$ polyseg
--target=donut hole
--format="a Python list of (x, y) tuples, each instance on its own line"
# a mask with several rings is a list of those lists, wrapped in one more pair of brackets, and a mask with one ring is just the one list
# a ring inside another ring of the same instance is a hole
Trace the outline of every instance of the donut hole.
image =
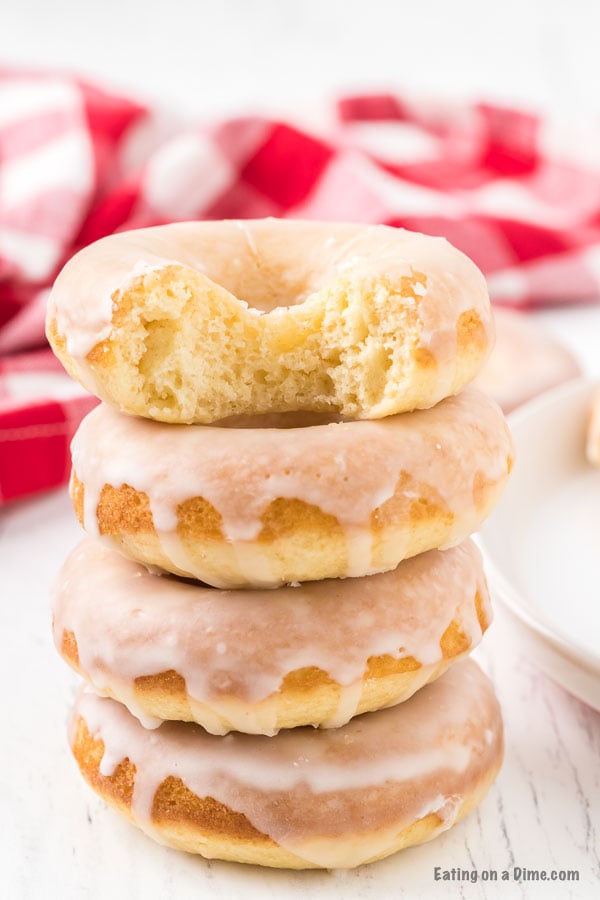
[[(205, 234), (202, 249), (202, 272), (212, 281), (256, 311), (264, 313), (301, 304), (313, 293), (319, 291), (327, 280), (336, 263), (336, 255), (325, 242), (318, 244), (313, 240), (305, 258), (299, 261), (297, 241), (288, 233), (293, 223), (281, 223), (285, 227), (277, 232), (267, 227), (266, 231), (255, 223), (223, 223), (225, 234), (216, 235), (212, 236)], [(196, 259), (195, 253), (188, 261), (195, 267)]]
[[(297, 412), (267, 413), (259, 415), (242, 415), (232, 416), (213, 423), (213, 427), (253, 429), (270, 428), (281, 429), (305, 428), (337, 423), (345, 421), (342, 416), (332, 413), (316, 413), (303, 411)], [(290, 470), (286, 469), (286, 475)]]

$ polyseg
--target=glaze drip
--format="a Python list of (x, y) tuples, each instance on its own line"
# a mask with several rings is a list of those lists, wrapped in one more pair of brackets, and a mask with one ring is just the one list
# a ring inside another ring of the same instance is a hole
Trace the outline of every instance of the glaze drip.
[[(70, 732), (73, 743), (80, 716), (92, 735), (105, 743), (101, 771), (107, 778), (126, 757), (137, 767), (131, 809), (136, 823), (145, 830), (153, 831), (152, 809), (157, 788), (170, 776), (178, 778), (199, 798), (211, 797), (236, 812), (243, 813), (256, 829), (305, 860), (322, 866), (357, 865), (385, 848), (379, 845), (390, 841), (392, 826), (398, 831), (429, 811), (439, 811), (441, 828), (450, 826), (456, 815), (462, 798), (480, 775), (498, 761), (502, 751), (502, 729), (499, 709), (490, 684), (474, 662), (468, 661), (455, 666), (441, 678), (398, 707), (358, 717), (344, 727), (323, 732), (305, 728), (280, 733), (276, 738), (236, 734), (219, 737), (209, 735), (198, 726), (181, 723), (166, 723), (153, 733), (146, 730), (120, 704), (88, 694), (79, 695)], [(327, 840), (381, 830), (380, 834), (355, 846), (360, 858), (344, 862), (339, 859), (340, 847), (328, 845)], [(491, 743), (484, 738), (486, 730), (494, 734)]]
[[(59, 651), (66, 632), (75, 635), (80, 666), (97, 692), (122, 696), (133, 714), (143, 717), (135, 693), (135, 679), (173, 670), (184, 678), (187, 692), (194, 701), (208, 705), (215, 713), (236, 718), (235, 700), (254, 705), (278, 691), (288, 673), (315, 666), (343, 687), (336, 714), (325, 724), (331, 727), (344, 724), (355, 714), (369, 658), (387, 655), (397, 658), (411, 657), (422, 666), (437, 665), (443, 658), (441, 639), (451, 622), (455, 622), (471, 649), (479, 643), (482, 634), (475, 599), (479, 599), (487, 622), (492, 616), (479, 551), (470, 540), (447, 552), (434, 550), (404, 562), (395, 571), (359, 579), (310, 582), (273, 591), (220, 591), (168, 577), (160, 577), (89, 537), (72, 552), (59, 575), (53, 594), (53, 635)], [(236, 724), (243, 730), (273, 730), (266, 721), (249, 722), (247, 716)], [(223, 732), (217, 718), (212, 727)]]
[(395, 528), (394, 565), (406, 554), (401, 542), (412, 530), (412, 507), (435, 505), (450, 521), (445, 547), (454, 545), (479, 526), (484, 506), (475, 492), (475, 478), (483, 484), (503, 484), (512, 447), (508, 430), (497, 405), (482, 394), (469, 388), (458, 396), (446, 399), (430, 410), (403, 414), (376, 421), (333, 422), (316, 426), (284, 428), (232, 428), (164, 424), (123, 415), (103, 403), (84, 419), (72, 443), (73, 470), (84, 486), (84, 528), (91, 534), (98, 534), (97, 509), (104, 486), (129, 486), (148, 498), (153, 523), (166, 557), (177, 570), (219, 587), (232, 585), (215, 574), (208, 558), (188, 555), (180, 532), (178, 506), (193, 498), (204, 498), (218, 514), (222, 535), (235, 553), (242, 580), (262, 586), (276, 586), (281, 583), (266, 559), (261, 559), (260, 537), (268, 508), (278, 499), (297, 500), (335, 519), (346, 538), (348, 575), (370, 574), (388, 567), (373, 561), (373, 525), (392, 497), (405, 503), (389, 524)]

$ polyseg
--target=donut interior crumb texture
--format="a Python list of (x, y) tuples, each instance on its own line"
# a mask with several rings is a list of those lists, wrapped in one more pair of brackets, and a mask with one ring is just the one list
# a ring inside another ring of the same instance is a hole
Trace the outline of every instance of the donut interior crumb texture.
[[(434, 376), (437, 365), (432, 355), (419, 345), (420, 325), (418, 314), (419, 291), (426, 285), (426, 276), (418, 271), (401, 279), (401, 284), (392, 286), (380, 280), (369, 287), (336, 281), (297, 305), (276, 307), (261, 314), (256, 307), (245, 308), (229, 291), (191, 268), (173, 265), (142, 275), (114, 297), (115, 309), (112, 335), (94, 347), (87, 358), (93, 369), (112, 373), (104, 389), (115, 396), (105, 397), (128, 410), (172, 422), (210, 422), (251, 411), (257, 414), (284, 410), (337, 411), (348, 417), (381, 417), (397, 410), (399, 395), (404, 409), (416, 407), (427, 375)], [(486, 331), (475, 309), (458, 318), (457, 345), (472, 351), (458, 358), (470, 373), (459, 372), (458, 383), (475, 374), (487, 347)]]

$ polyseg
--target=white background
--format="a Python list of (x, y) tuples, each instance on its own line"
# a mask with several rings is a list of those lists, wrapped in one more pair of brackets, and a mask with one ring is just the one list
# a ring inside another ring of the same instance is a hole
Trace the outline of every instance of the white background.
[[(65, 747), (64, 728), (72, 678), (51, 647), (47, 595), (50, 580), (79, 534), (63, 491), (16, 507), (0, 520), (1, 584), (0, 623), (0, 680), (5, 690), (0, 783), (5, 834), (0, 845), (0, 896), (12, 900), (103, 898), (245, 898), (297, 896), (387, 898), (498, 897), (553, 898), (594, 896), (600, 874), (598, 831), (600, 827), (600, 717), (535, 672), (519, 652), (517, 635), (500, 619), (486, 639), (483, 659), (494, 678), (504, 708), (507, 730), (507, 759), (499, 781), (477, 814), (438, 841), (353, 873), (291, 875), (199, 861), (155, 846), (107, 809), (81, 784)], [(170, 0), (0, 0), (0, 62), (71, 69), (202, 120), (230, 112), (265, 110), (310, 117), (322, 100), (348, 90), (375, 88), (520, 102), (568, 118), (600, 121), (600, 4), (595, 0), (451, 0), (304, 0), (295, 3), (284, 0)], [(548, 885), (445, 885), (432, 881), (434, 865), (501, 869), (512, 862), (520, 866), (580, 868), (582, 883), (573, 891)], [(595, 309), (542, 314), (541, 318), (579, 353), (587, 368), (600, 375), (600, 313)]]
[(100, 77), (104, 83), (131, 88), (145, 96), (199, 115), (267, 107), (293, 111), (297, 104), (342, 89), (371, 86), (421, 90), (525, 102), (577, 116), (600, 112), (600, 4), (595, 0), (339, 0), (79, 0), (2, 0), (0, 7), (0, 61), (42, 65), (51, 64)]

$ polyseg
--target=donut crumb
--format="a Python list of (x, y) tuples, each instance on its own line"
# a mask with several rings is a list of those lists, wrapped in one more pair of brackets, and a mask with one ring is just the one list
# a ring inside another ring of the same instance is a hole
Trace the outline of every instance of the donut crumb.
[[(380, 278), (355, 282), (348, 274), (337, 272), (328, 283), (294, 305), (280, 306), (253, 316), (238, 298), (199, 271), (175, 264), (140, 275), (115, 297), (116, 312), (109, 353), (94, 352), (94, 363), (111, 372), (112, 389), (106, 399), (117, 398), (121, 408), (167, 422), (208, 423), (238, 415), (288, 411), (336, 412), (347, 418), (377, 418), (421, 406), (424, 384), (430, 391), (437, 377), (436, 363), (422, 354), (419, 304), (428, 279), (419, 271), (393, 285)], [(475, 311), (470, 311), (469, 326), (479, 335), (474, 324)], [(472, 359), (467, 356), (467, 365), (479, 365), (479, 354)]]

